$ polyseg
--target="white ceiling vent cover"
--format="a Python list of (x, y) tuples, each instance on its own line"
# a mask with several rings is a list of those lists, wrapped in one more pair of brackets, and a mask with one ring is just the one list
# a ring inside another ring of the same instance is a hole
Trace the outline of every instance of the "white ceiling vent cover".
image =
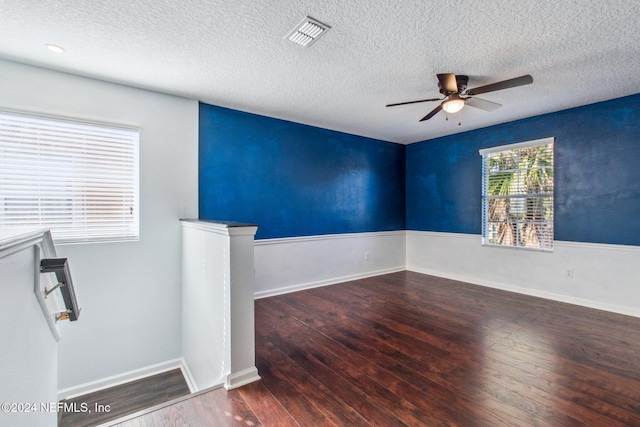
[(286, 37), (287, 39), (304, 47), (308, 47), (310, 45), (329, 29), (330, 27), (310, 17), (305, 17), (296, 28), (293, 29)]

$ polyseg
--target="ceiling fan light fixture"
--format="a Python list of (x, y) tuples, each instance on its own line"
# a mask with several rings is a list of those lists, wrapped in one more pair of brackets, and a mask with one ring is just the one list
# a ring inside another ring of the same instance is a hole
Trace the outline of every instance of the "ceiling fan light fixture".
[(459, 112), (465, 105), (466, 103), (465, 99), (459, 97), (459, 96), (455, 94), (450, 96), (447, 100), (443, 101), (441, 105), (443, 110), (448, 113), (451, 114)]

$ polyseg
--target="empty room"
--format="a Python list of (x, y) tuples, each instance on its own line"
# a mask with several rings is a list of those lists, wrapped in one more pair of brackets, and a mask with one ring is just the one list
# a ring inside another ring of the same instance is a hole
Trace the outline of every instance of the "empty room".
[(0, 424), (15, 426), (171, 425), (360, 426), (640, 426), (640, 99), (640, 38), (636, 30), (640, 6), (633, 2), (478, 1), (428, 2), (243, 1), (133, 2), (72, 0), (46, 3), (6, 0), (0, 7), (0, 290), (5, 306), (1, 311)]

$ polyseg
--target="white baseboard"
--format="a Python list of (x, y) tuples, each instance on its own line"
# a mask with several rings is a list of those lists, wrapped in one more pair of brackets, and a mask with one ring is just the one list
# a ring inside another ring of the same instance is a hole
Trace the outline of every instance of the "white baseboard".
[(500, 283), (483, 281), (468, 277), (465, 277), (453, 274), (449, 274), (438, 271), (413, 267), (407, 267), (408, 271), (435, 276), (447, 279), (454, 280), (480, 286), (536, 297), (600, 310), (636, 317), (640, 318), (640, 310), (635, 310), (624, 307), (601, 303), (595, 301), (574, 297), (542, 291), (506, 285)]
[(254, 294), (255, 298), (261, 298), (378, 275), (405, 269), (406, 231), (396, 231), (360, 233), (336, 235), (307, 236), (277, 239), (257, 240), (254, 245), (255, 261), (255, 283)]
[(258, 375), (258, 371), (256, 367), (252, 367), (242, 371), (230, 374), (227, 377), (224, 386), (226, 390), (231, 390), (261, 379), (262, 378)]
[(618, 245), (555, 241), (553, 252), (525, 251), (509, 248), (483, 247), (480, 235), (411, 231), (407, 231), (407, 270), (465, 282), (473, 284), (636, 317), (640, 317), (640, 289), (637, 285), (637, 279), (640, 275), (640, 265), (637, 261), (640, 254), (640, 247)]
[(398, 267), (385, 269), (359, 274), (350, 275), (348, 276), (334, 277), (330, 279), (313, 282), (303, 283), (290, 286), (272, 289), (255, 293), (255, 299), (259, 299), (284, 294), (309, 289), (318, 287), (327, 286), (335, 284), (387, 274), (406, 270), (405, 266), (400, 266)]
[(180, 368), (182, 371), (183, 375), (191, 393), (195, 393), (195, 392), (199, 391), (196, 385), (196, 383), (188, 367), (184, 358), (180, 358), (181, 363)]
[(195, 392), (194, 384), (190, 374), (182, 358), (179, 358), (116, 375), (93, 381), (67, 388), (58, 390), (58, 401), (62, 400), (72, 398), (112, 387), (165, 372), (178, 368), (182, 371), (184, 377), (191, 392)]

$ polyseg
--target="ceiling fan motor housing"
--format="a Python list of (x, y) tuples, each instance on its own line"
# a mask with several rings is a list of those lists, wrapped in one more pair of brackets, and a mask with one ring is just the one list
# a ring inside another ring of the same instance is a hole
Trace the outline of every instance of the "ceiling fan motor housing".
[(456, 79), (458, 88), (458, 92), (459, 94), (463, 93), (466, 89), (468, 84), (469, 77), (465, 75), (456, 75)]
[(440, 82), (438, 82), (439, 92), (444, 95), (446, 96), (450, 95), (454, 93), (462, 94), (466, 89), (468, 84), (469, 77), (466, 75), (456, 75), (457, 92), (446, 91), (442, 86)]

